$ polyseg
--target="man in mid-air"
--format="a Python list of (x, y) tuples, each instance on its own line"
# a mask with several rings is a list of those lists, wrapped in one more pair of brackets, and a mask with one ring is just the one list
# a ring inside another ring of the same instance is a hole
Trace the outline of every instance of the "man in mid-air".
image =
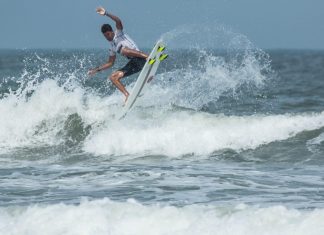
[(123, 67), (112, 73), (109, 78), (113, 83), (125, 96), (125, 104), (128, 98), (129, 93), (121, 82), (121, 78), (129, 76), (140, 71), (144, 66), (148, 57), (148, 55), (140, 51), (135, 43), (128, 35), (123, 32), (123, 25), (121, 20), (116, 16), (112, 14), (107, 12), (103, 7), (99, 7), (95, 10), (99, 15), (110, 17), (116, 24), (116, 31), (114, 32), (112, 28), (109, 24), (102, 24), (101, 31), (107, 40), (111, 43), (111, 47), (109, 51), (109, 57), (108, 62), (91, 70), (87, 73), (91, 76), (95, 74), (100, 71), (107, 69), (113, 66), (116, 59), (116, 53), (119, 53), (129, 59), (128, 63)]

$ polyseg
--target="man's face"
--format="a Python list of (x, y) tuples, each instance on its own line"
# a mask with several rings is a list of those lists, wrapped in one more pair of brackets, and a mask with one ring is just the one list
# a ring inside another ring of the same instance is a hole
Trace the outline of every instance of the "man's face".
[(112, 31), (108, 31), (104, 33), (105, 38), (109, 41), (112, 41), (114, 37), (114, 32)]

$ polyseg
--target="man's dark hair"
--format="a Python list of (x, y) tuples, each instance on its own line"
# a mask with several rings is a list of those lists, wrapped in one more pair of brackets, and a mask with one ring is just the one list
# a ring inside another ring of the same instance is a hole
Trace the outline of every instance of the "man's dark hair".
[(109, 31), (113, 31), (112, 27), (110, 26), (112, 25), (107, 24), (103, 24), (101, 28), (101, 31), (103, 34)]

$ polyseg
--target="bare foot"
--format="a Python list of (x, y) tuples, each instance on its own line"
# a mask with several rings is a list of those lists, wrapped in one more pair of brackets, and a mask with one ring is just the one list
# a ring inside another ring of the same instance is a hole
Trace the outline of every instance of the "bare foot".
[(150, 76), (147, 81), (147, 83), (151, 82), (154, 77), (155, 76)]
[(129, 94), (127, 94), (126, 93), (125, 98), (123, 106), (125, 106), (128, 98), (129, 96)]

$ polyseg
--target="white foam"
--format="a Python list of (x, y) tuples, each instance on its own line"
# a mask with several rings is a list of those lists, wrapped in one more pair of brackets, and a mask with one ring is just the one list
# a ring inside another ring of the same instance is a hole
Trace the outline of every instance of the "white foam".
[(141, 114), (135, 115), (136, 114), (129, 115), (127, 119), (121, 122), (116, 122), (100, 130), (94, 131), (85, 143), (83, 150), (97, 154), (119, 155), (134, 154), (159, 154), (171, 156), (180, 156), (186, 154), (207, 155), (219, 150), (229, 148), (229, 149), (238, 150), (254, 149), (262, 145), (277, 141), (285, 140), (303, 131), (316, 129), (324, 126), (324, 112), (315, 114), (293, 115), (279, 115), (265, 116), (261, 115), (245, 116), (232, 116), (214, 115), (184, 111), (173, 113), (162, 113), (158, 118), (152, 119), (141, 119)]
[[(42, 144), (51, 145), (59, 144), (61, 140), (56, 135), (64, 126), (64, 122), (69, 114), (78, 113), (86, 123), (91, 123), (97, 121), (99, 116), (101, 120), (110, 115), (109, 110), (105, 109), (109, 104), (108, 99), (101, 99), (90, 94), (87, 95), (83, 89), (77, 87), (72, 91), (68, 92), (64, 88), (59, 86), (56, 81), (50, 80), (46, 80), (40, 84), (33, 87), (34, 92), (29, 99), (12, 94), (7, 97), (0, 100), (0, 149), (4, 149)], [(84, 98), (88, 98), (85, 104)], [(91, 105), (90, 109), (87, 107)]]
[(180, 208), (169, 206), (161, 206), (157, 205), (145, 206), (130, 200), (124, 203), (113, 202), (107, 199), (103, 199), (90, 202), (84, 201), (79, 205), (68, 205), (60, 204), (44, 206), (38, 205), (26, 207), (9, 207), (0, 209), (0, 235), (7, 235), (63, 235), (94, 235), (108, 234), (113, 235), (163, 235), (167, 234), (184, 235), (210, 234), (225, 235), (231, 234), (268, 235), (324, 235), (324, 210), (320, 209), (312, 211), (306, 211), (290, 210), (282, 206), (277, 206), (266, 208), (259, 208), (240, 205), (234, 208), (224, 208), (213, 206), (193, 205)]

